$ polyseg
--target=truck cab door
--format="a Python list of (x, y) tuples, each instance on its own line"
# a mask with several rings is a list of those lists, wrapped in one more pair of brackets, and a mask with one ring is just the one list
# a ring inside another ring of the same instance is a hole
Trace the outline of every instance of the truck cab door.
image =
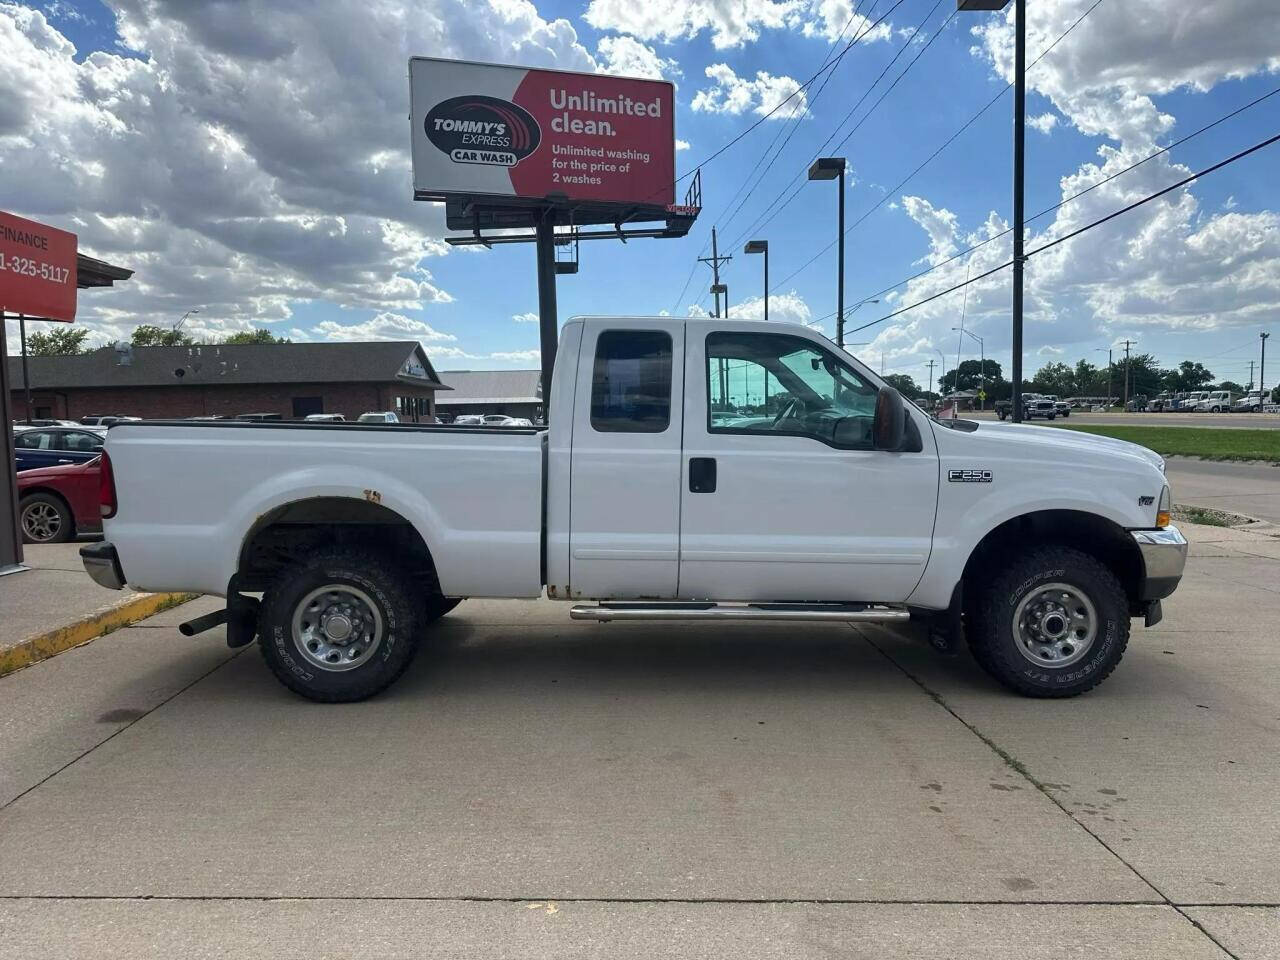
[(684, 324), (680, 321), (585, 320), (574, 393), (570, 486), (570, 590), (574, 598), (671, 598), (676, 595), (679, 559), (679, 527), (684, 366)]
[(691, 324), (686, 340), (686, 379), (679, 595), (686, 599), (819, 602), (832, 601), (903, 602), (921, 579), (929, 557), (938, 499), (938, 457), (931, 429), (920, 412), (908, 406), (912, 451), (892, 452), (872, 449), (871, 428), (879, 386), (849, 356), (824, 340), (743, 323)]

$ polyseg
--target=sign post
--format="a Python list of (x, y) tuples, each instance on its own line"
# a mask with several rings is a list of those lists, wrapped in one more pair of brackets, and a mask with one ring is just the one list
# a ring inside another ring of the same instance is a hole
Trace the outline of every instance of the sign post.
[[(684, 204), (675, 206), (674, 85), (665, 81), (416, 57), (409, 61), (411, 140), (414, 200), (444, 201), (447, 227), (471, 232), (469, 236), (447, 238), (451, 245), (534, 243), (536, 251), (544, 412), (549, 393), (558, 336), (555, 247), (588, 239), (685, 236), (701, 209), (700, 175), (695, 174)], [(665, 226), (636, 229), (633, 225), (662, 220)], [(584, 232), (583, 227), (604, 224), (613, 229)]]
[[(70, 322), (74, 320), (77, 298), (77, 235), (0, 211), (0, 318), (7, 319), (14, 313), (19, 321), (27, 420), (31, 417), (29, 384), (27, 380), (25, 320), (27, 316)], [(0, 469), (0, 574), (22, 569), (22, 541), (17, 509), (12, 427), (9, 410), (10, 390), (6, 344), (7, 337), (0, 336), (0, 438), (5, 450), (5, 463)]]

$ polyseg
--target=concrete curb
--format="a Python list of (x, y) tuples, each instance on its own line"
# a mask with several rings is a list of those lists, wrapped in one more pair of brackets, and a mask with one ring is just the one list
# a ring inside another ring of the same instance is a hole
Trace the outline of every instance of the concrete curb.
[(140, 595), (111, 608), (66, 626), (29, 638), (10, 648), (0, 651), (0, 677), (57, 655), (67, 650), (86, 644), (99, 637), (201, 596), (194, 593), (155, 593)]

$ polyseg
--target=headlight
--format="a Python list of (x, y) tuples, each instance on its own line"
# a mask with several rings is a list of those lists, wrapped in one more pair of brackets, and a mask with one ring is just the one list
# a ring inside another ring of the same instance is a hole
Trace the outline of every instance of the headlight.
[(1160, 528), (1165, 528), (1171, 525), (1171, 493), (1170, 488), (1167, 483), (1163, 488), (1160, 496), (1156, 518), (1156, 526)]

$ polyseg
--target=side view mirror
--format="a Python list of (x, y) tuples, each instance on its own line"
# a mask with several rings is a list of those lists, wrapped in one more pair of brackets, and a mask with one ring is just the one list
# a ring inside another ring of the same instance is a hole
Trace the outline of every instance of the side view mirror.
[(906, 413), (904, 401), (898, 390), (885, 386), (877, 394), (872, 430), (872, 443), (874, 450), (897, 451), (902, 448), (906, 430)]

